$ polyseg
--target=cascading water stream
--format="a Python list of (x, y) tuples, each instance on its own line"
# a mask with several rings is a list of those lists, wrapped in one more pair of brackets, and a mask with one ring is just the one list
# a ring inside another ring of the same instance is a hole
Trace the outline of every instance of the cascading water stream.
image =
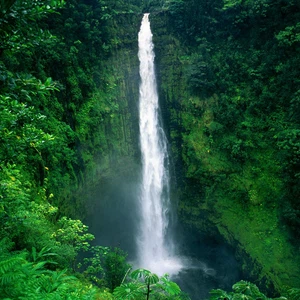
[(171, 275), (178, 273), (182, 266), (179, 259), (175, 257), (172, 240), (167, 236), (168, 228), (168, 214), (170, 209), (168, 161), (167, 142), (165, 135), (159, 120), (159, 108), (154, 63), (154, 59), (155, 55), (153, 49), (152, 36), (149, 19), (149, 14), (145, 14), (143, 18), (138, 38), (139, 48), (138, 54), (140, 62), (140, 76), (141, 80), (139, 94), (139, 113), (140, 141), (142, 160), (142, 179), (140, 195), (140, 199), (141, 221), (137, 244), (138, 252), (138, 266), (149, 270), (159, 275), (166, 273)]

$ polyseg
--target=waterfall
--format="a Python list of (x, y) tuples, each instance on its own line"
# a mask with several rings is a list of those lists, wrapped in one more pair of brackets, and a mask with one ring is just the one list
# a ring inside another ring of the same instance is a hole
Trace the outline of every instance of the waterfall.
[(149, 19), (149, 14), (144, 14), (138, 38), (139, 51), (138, 55), (140, 63), (140, 76), (141, 80), (139, 92), (139, 116), (140, 142), (142, 161), (142, 173), (140, 195), (140, 214), (141, 220), (140, 229), (137, 242), (138, 262), (138, 266), (149, 270), (159, 275), (166, 273), (171, 275), (176, 273), (180, 270), (181, 266), (179, 259), (175, 257), (172, 240), (168, 236), (168, 217), (170, 209), (169, 185), (168, 156), (166, 136), (160, 123), (158, 97), (155, 73), (154, 60), (155, 55), (153, 49), (152, 34)]

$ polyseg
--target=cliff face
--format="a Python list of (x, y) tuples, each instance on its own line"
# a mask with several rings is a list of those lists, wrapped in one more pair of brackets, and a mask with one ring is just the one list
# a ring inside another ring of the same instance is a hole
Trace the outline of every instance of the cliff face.
[[(74, 187), (67, 187), (65, 195), (61, 193), (60, 202), (66, 202), (64, 209), (68, 215), (79, 217), (87, 222), (96, 236), (100, 238), (98, 233), (109, 229), (104, 222), (99, 225), (98, 221), (105, 208), (114, 205), (120, 205), (115, 203), (116, 193), (122, 196), (125, 192), (121, 185), (123, 179), (122, 186), (130, 185), (137, 180), (139, 168), (138, 97), (139, 75), (139, 64), (137, 54), (138, 50), (137, 37), (142, 16), (137, 13), (125, 12), (109, 20), (109, 30), (113, 43), (104, 59), (99, 59), (98, 65), (94, 66), (94, 72), (93, 93), (76, 112), (76, 131), (79, 137), (77, 149), (82, 166), (81, 170), (77, 177), (81, 179), (72, 185), (76, 185), (76, 191), (70, 195), (70, 190), (74, 190)], [(100, 83), (97, 88), (94, 82), (99, 78)], [(100, 244), (105, 244), (105, 240), (101, 240)], [(103, 226), (101, 230), (96, 226)], [(113, 202), (109, 203), (111, 197)], [(108, 225), (109, 220), (105, 219)]]
[[(110, 55), (102, 62), (101, 70), (105, 75), (107, 79), (107, 89), (99, 88), (98, 91), (100, 95), (99, 100), (95, 105), (101, 105), (105, 111), (105, 116), (100, 120), (97, 128), (87, 136), (86, 141), (80, 141), (84, 146), (93, 149), (91, 163), (86, 170), (84, 174), (84, 183), (79, 189), (75, 198), (89, 199), (86, 204), (88, 217), (98, 219), (93, 210), (98, 207), (102, 209), (109, 202), (109, 193), (114, 190), (118, 190), (118, 186), (122, 180), (128, 182), (136, 181), (136, 177), (139, 171), (139, 130), (138, 117), (139, 73), (139, 64), (137, 55), (138, 51), (137, 36), (142, 16), (136, 13), (120, 14), (116, 19), (111, 30), (116, 41), (115, 47), (110, 51)], [(95, 193), (101, 193), (103, 197), (96, 195), (97, 202), (95, 199)], [(88, 221), (90, 224), (94, 221)]]
[(108, 89), (106, 102), (114, 108), (110, 110), (108, 108), (109, 117), (104, 121), (103, 132), (107, 146), (105, 153), (99, 153), (99, 159), (102, 160), (101, 164), (103, 167), (103, 158), (105, 158), (107, 170), (117, 168), (118, 164), (122, 165), (126, 159), (133, 159), (139, 157), (138, 148), (138, 97), (139, 75), (139, 66), (137, 54), (137, 33), (139, 29), (140, 21), (140, 16), (134, 14), (120, 16), (114, 26), (116, 37), (119, 41), (112, 51), (110, 56), (103, 62), (103, 69), (109, 79)]
[[(278, 151), (269, 130), (276, 131), (274, 123), (279, 120), (278, 111), (269, 116), (267, 111), (260, 114), (251, 114), (247, 108), (253, 96), (250, 87), (241, 88), (241, 82), (229, 83), (235, 92), (226, 94), (223, 89), (216, 85), (209, 93), (196, 92), (192, 87), (191, 80), (210, 80), (207, 68), (212, 62), (206, 57), (199, 54), (201, 48), (208, 47), (204, 39), (197, 48), (186, 47), (177, 35), (167, 14), (160, 13), (152, 15), (151, 19), (153, 28), (161, 106), (175, 164), (179, 198), (179, 217), (184, 226), (213, 235), (217, 232), (230, 244), (236, 248), (236, 253), (246, 273), (263, 288), (274, 288), (280, 293), (288, 287), (300, 287), (299, 275), (300, 257), (288, 231), (282, 220), (282, 203), (281, 198), (286, 192), (282, 176), (284, 167), (278, 156)], [(194, 68), (204, 72), (207, 79), (192, 73)], [(217, 56), (222, 54), (216, 52), (210, 59), (215, 61)], [(209, 45), (209, 47), (220, 47), (219, 43)]]
[[(285, 160), (288, 154), (281, 151), (284, 140), (279, 138), (284, 130), (293, 126), (287, 124), (282, 103), (277, 103), (275, 108), (267, 101), (278, 92), (271, 89), (269, 96), (263, 85), (267, 82), (279, 81), (283, 78), (269, 78), (269, 71), (262, 68), (268, 64), (265, 54), (266, 49), (249, 49), (242, 43), (237, 45), (199, 37), (195, 46), (183, 41), (174, 28), (174, 22), (166, 11), (157, 10), (150, 15), (152, 31), (154, 35), (158, 84), (162, 113), (175, 167), (175, 180), (179, 202), (178, 209), (179, 219), (186, 229), (210, 235), (222, 236), (225, 242), (233, 246), (246, 274), (250, 274), (250, 279), (266, 289), (274, 287), (276, 292), (283, 292), (287, 287), (300, 287), (299, 274), (300, 259), (295, 246), (296, 242), (284, 220), (284, 207), (290, 205), (282, 200), (287, 194), (287, 183), (283, 178), (288, 166)], [(110, 191), (115, 190), (122, 178), (127, 178), (129, 187), (138, 177), (139, 162), (138, 137), (138, 81), (137, 36), (142, 15), (132, 15), (119, 17), (115, 27), (116, 36), (121, 40), (114, 50), (112, 55), (105, 61), (104, 67), (110, 79), (110, 99), (116, 106), (103, 126), (103, 140), (107, 145), (106, 150), (99, 154), (99, 163), (91, 169), (87, 182), (95, 187), (103, 195), (101, 204), (95, 204), (94, 198), (87, 203), (90, 217), (96, 209), (101, 210), (110, 203), (110, 192), (101, 188), (109, 183)], [(263, 91), (258, 92), (258, 85)]]

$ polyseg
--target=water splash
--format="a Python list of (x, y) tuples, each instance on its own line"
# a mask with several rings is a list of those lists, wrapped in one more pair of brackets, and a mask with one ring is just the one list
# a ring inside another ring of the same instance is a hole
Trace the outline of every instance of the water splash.
[(152, 34), (149, 19), (149, 14), (145, 14), (143, 18), (138, 38), (139, 46), (140, 76), (141, 80), (139, 94), (139, 113), (140, 141), (143, 171), (142, 172), (142, 181), (140, 195), (141, 224), (137, 242), (138, 254), (138, 260), (137, 265), (147, 269), (159, 275), (167, 273), (171, 275), (179, 272), (182, 267), (180, 259), (175, 256), (173, 242), (168, 235), (169, 223), (170, 200), (169, 193), (169, 180), (167, 142), (165, 134), (159, 121), (159, 107), (154, 62), (155, 55), (153, 49)]

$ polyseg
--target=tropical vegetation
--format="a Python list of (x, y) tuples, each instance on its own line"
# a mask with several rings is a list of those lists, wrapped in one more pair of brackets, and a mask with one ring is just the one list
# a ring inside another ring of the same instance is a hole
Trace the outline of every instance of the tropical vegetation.
[(0, 5), (0, 256), (0, 299), (189, 299), (167, 275), (159, 277), (144, 268), (132, 271), (123, 250), (93, 243), (95, 237), (85, 224), (86, 206), (83, 190), (100, 178), (113, 178), (112, 169), (117, 163), (122, 168), (126, 157), (136, 162), (139, 157), (136, 118), (137, 85), (129, 81), (136, 76), (135, 40), (143, 11), (150, 10), (157, 56), (157, 70), (162, 111), (176, 168), (177, 192), (179, 196), (179, 221), (187, 228), (220, 236), (235, 248), (246, 276), (256, 283), (241, 281), (235, 284), (232, 292), (216, 289), (211, 291), (210, 299), (272, 299), (298, 299), (300, 294), (299, 267), (300, 192), (299, 188), (300, 86), (299, 77), (300, 9), (297, 0), (214, 0), (210, 1), (190, 0), (32, 0), (1, 0)]

